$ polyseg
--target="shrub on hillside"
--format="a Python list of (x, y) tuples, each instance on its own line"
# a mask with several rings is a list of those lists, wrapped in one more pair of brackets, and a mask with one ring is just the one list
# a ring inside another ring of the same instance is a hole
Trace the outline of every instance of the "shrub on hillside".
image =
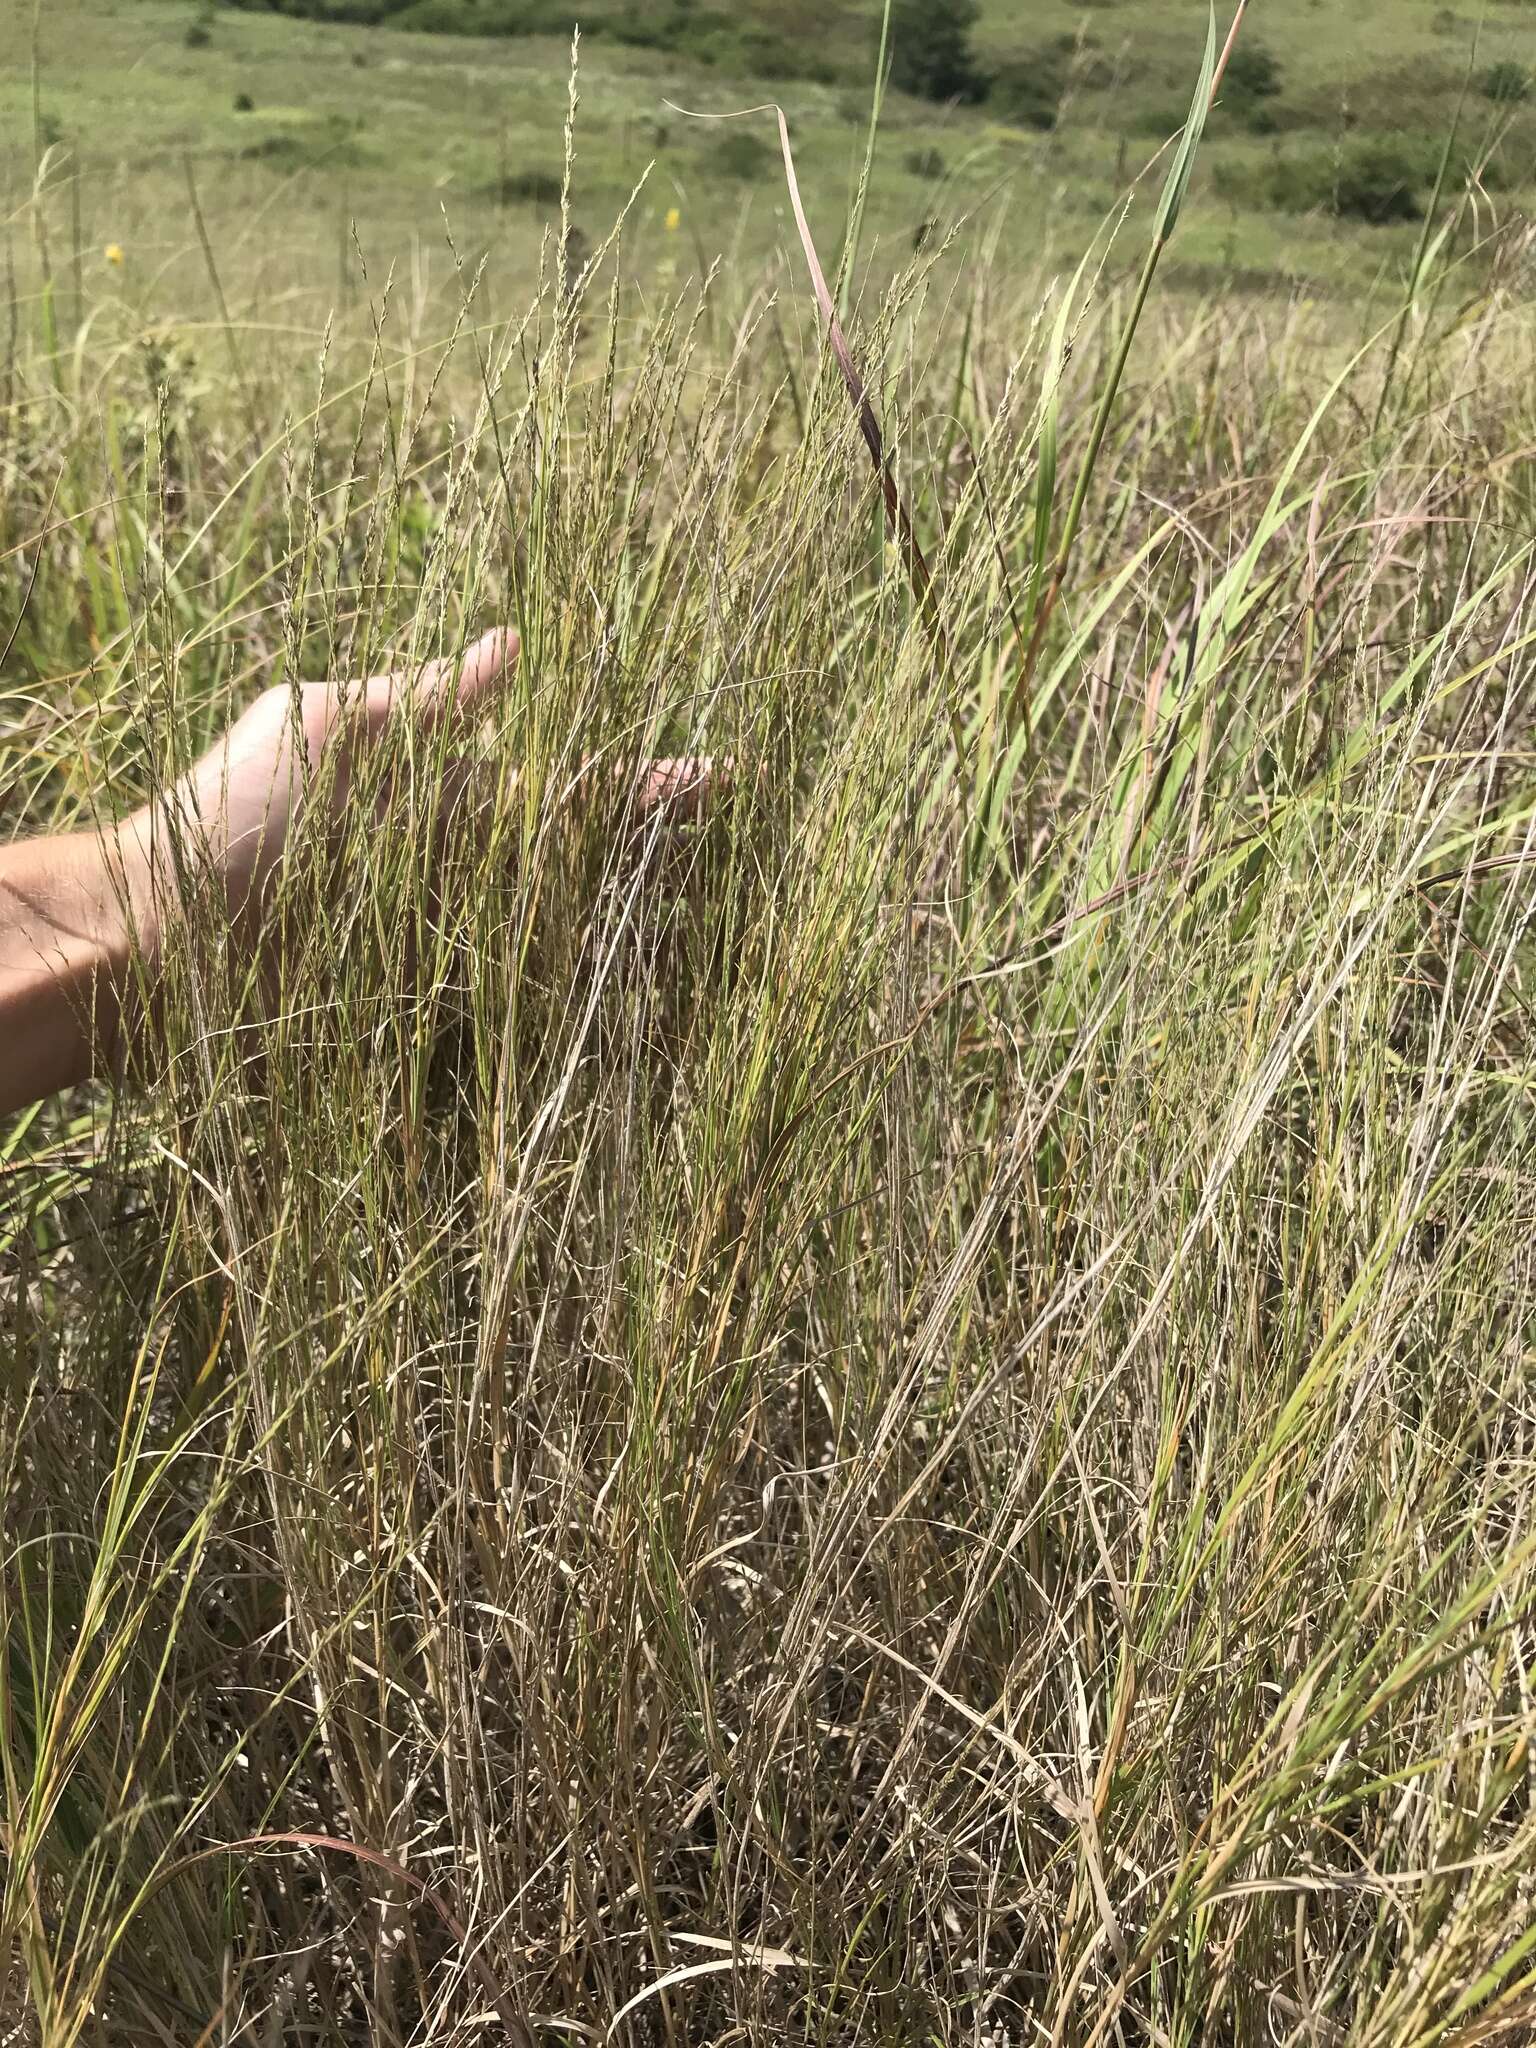
[(671, 5), (631, 5), (589, 32), (606, 33), (631, 46), (664, 50), (675, 48), (691, 36), (707, 35), (717, 22), (712, 14), (700, 15), (688, 4)]
[(937, 101), (977, 102), (985, 96), (989, 82), (971, 50), (971, 34), (980, 11), (979, 0), (895, 0), (891, 15), (891, 83), (901, 90)]
[(546, 208), (558, 205), (563, 187), (560, 173), (544, 168), (532, 168), (502, 175), (490, 188), (491, 194), (500, 204), (529, 204)]
[(502, 35), (569, 34), (578, 9), (562, 0), (408, 0), (404, 6), (395, 6), (387, 18), (392, 26), (438, 33)]
[(334, 123), (327, 130), (312, 134), (289, 131), (275, 131), (244, 147), (238, 152), (242, 159), (265, 163), (278, 170), (357, 167), (365, 161), (364, 151), (351, 133), (337, 131)]
[(1281, 90), (1281, 70), (1275, 55), (1262, 43), (1240, 44), (1232, 53), (1222, 85), (1219, 102), (1220, 110), (1253, 132), (1264, 134), (1276, 132), (1280, 124), (1273, 105)]
[(1180, 132), (1188, 116), (1188, 101), (1152, 97), (1139, 103), (1133, 102), (1127, 110), (1127, 128), (1130, 133), (1163, 141)]
[(903, 167), (909, 174), (923, 179), (934, 180), (943, 177), (946, 167), (945, 158), (937, 147), (931, 145), (910, 149), (903, 158)]
[(1255, 197), (1277, 210), (1298, 213), (1323, 210), (1373, 226), (1422, 218), (1425, 192), (1433, 171), (1422, 155), (1403, 143), (1382, 138), (1351, 144), (1341, 153), (1324, 149), (1277, 157), (1259, 175)]
[(1338, 164), (1333, 187), (1333, 212), (1377, 226), (1422, 218), (1423, 167), (1408, 148), (1389, 140), (1373, 140), (1358, 144), (1344, 153)]
[(763, 175), (775, 153), (763, 139), (747, 128), (736, 126), (727, 130), (714, 145), (710, 153), (710, 165), (713, 170), (728, 177), (745, 181), (755, 180)]
[(411, 4), (411, 0), (226, 0), (230, 4), (251, 11), (262, 11), (333, 22), (366, 25), (375, 25), (400, 14)]
[(1067, 33), (1000, 67), (992, 79), (989, 101), (1004, 120), (1046, 131), (1056, 126), (1063, 100), (1071, 89), (1100, 90), (1113, 82), (1116, 68), (1090, 35)]
[(1515, 60), (1503, 60), (1491, 66), (1482, 76), (1479, 87), (1485, 97), (1498, 104), (1518, 104), (1530, 98), (1533, 87), (1533, 74), (1529, 67)]
[[(634, 0), (614, 12), (589, 19), (578, 0), (409, 0), (388, 16), (392, 26), (436, 32), (511, 36), (546, 35), (568, 37), (579, 20), (584, 37), (681, 55), (701, 65), (768, 77), (833, 81), (836, 70), (814, 45), (793, 40), (773, 29), (746, 22), (725, 8), (696, 6), (692, 0), (670, 0), (658, 6), (653, 0)], [(310, 6), (315, 0), (289, 0), (289, 4)]]
[[(722, 15), (702, 17), (683, 16), (665, 47), (703, 64), (765, 78), (803, 80), (828, 84), (837, 82), (838, 70), (813, 44), (792, 39), (770, 28), (755, 26)], [(634, 40), (626, 26), (632, 17), (624, 16), (609, 31), (619, 40)]]
[(243, 145), (238, 152), (243, 159), (264, 162), (278, 169), (298, 169), (323, 166), (330, 169), (358, 165), (365, 161), (362, 120), (333, 112), (318, 120), (294, 126), (277, 127)]
[(579, 20), (584, 37), (677, 54), (704, 65), (765, 77), (836, 83), (839, 68), (816, 43), (743, 18), (727, 6), (700, 6), (690, 0), (629, 0), (612, 12), (588, 19), (580, 0), (224, 0), (228, 5), (325, 21), (441, 33), (512, 37), (549, 35), (567, 38)]
[(1276, 156), (1259, 171), (1233, 177), (1251, 202), (1290, 212), (1325, 211), (1373, 225), (1422, 219), (1438, 180), (1443, 194), (1450, 198), (1472, 184), (1486, 193), (1499, 193), (1525, 182), (1524, 158), (1504, 147), (1487, 151), (1454, 149), (1441, 177), (1443, 146), (1429, 139), (1417, 143), (1398, 137), (1356, 141), (1342, 152), (1319, 148)]
[(1232, 53), (1222, 82), (1221, 98), (1230, 104), (1242, 105), (1277, 96), (1281, 87), (1281, 74), (1278, 61), (1270, 50), (1262, 43), (1238, 44)]
[(989, 100), (1004, 121), (1045, 131), (1055, 128), (1068, 78), (1068, 62), (1058, 45), (1052, 44), (1002, 66), (993, 79)]

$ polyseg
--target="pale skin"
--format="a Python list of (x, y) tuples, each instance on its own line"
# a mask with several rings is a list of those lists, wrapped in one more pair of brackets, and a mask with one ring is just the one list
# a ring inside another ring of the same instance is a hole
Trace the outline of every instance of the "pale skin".
[[(161, 808), (149, 804), (109, 830), (18, 842), (0, 849), (0, 1115), (96, 1076), (129, 1069), (145, 1027), (130, 991), (146, 970), (151, 983), (169, 922), (179, 911)], [(278, 685), (259, 697), (171, 793), (182, 815), (198, 819), (201, 854), (222, 882), (237, 943), (253, 955), (266, 943), (264, 907), (306, 797), (312, 771), (338, 748), (335, 775), (325, 780), (334, 804), (345, 800), (349, 764), (400, 718), (425, 733), (456, 724), (468, 729), (487, 711), (518, 660), (517, 636), (497, 628), (474, 643), (462, 657), (348, 684), (305, 683), (297, 693)], [(711, 763), (694, 758), (654, 760), (641, 772), (640, 808), (696, 808), (710, 786)], [(307, 769), (294, 743), (296, 724), (308, 756)]]

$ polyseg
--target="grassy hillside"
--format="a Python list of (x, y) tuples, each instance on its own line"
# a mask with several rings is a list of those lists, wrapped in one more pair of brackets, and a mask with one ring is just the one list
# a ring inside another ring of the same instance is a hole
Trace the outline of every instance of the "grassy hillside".
[[(174, 0), (60, 0), (40, 14), (37, 99), (21, 36), (0, 76), (4, 187), (13, 216), (31, 191), (40, 147), (54, 143), (55, 243), (79, 238), (86, 268), (110, 242), (124, 249), (123, 292), (209, 307), (205, 262), (188, 203), (189, 167), (231, 297), (244, 317), (295, 288), (325, 302), (359, 286), (353, 227), (377, 277), (393, 259), (439, 273), (445, 211), (466, 254), (490, 253), (498, 281), (531, 265), (559, 183), (569, 50), (563, 34), (478, 38), (313, 22)], [(1536, 205), (1536, 101), (1490, 100), (1481, 88), (1496, 65), (1528, 60), (1526, 9), (1501, 0), (1481, 29), (1427, 0), (1368, 0), (1348, 9), (1284, 0), (1256, 13), (1249, 33), (1275, 60), (1274, 90), (1218, 110), (1175, 258), (1186, 280), (1354, 294), (1401, 270), (1468, 72), (1475, 80), (1462, 117), (1457, 170), (1480, 159), (1496, 130), (1509, 131), (1488, 175), (1483, 225)], [(992, 8), (977, 31), (977, 50), (1004, 82), (980, 109), (944, 108), (897, 94), (889, 104), (869, 209), (879, 267), (896, 268), (930, 225), (975, 216), (1007, 264), (1071, 265), (1114, 213), (1131, 180), (1181, 119), (1205, 18), (1196, 0), (1095, 8), (1044, 0), (1028, 9)], [(582, 68), (576, 218), (589, 237), (601, 234), (648, 165), (653, 167), (634, 221), (648, 267), (700, 268), (719, 253), (755, 262), (783, 243), (788, 216), (771, 124), (765, 117), (713, 126), (670, 110), (732, 111), (780, 89), (791, 118), (809, 210), (832, 258), (863, 152), (873, 25), (867, 11), (831, 9), (832, 33), (810, 33), (802, 0), (775, 0), (749, 21), (824, 56), (835, 81), (771, 80), (726, 45), (643, 47), (600, 33), (616, 11), (595, 8)], [(1377, 225), (1334, 209), (1364, 178), (1366, 188), (1408, 186), (1401, 217)], [(1134, 205), (1114, 263), (1130, 260), (1151, 211)], [(1043, 89), (1058, 122), (1048, 133), (1032, 125)]]

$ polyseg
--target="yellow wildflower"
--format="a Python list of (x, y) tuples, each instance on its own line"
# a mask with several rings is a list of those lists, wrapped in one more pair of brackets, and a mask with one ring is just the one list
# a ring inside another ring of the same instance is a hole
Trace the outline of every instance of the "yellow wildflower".
[(664, 218), (664, 227), (668, 233), (677, 231), (680, 225), (681, 217), (680, 209), (674, 205), (667, 212)]
[(124, 251), (120, 244), (114, 242), (107, 244), (103, 252), (104, 260), (111, 265), (119, 267), (124, 263)]

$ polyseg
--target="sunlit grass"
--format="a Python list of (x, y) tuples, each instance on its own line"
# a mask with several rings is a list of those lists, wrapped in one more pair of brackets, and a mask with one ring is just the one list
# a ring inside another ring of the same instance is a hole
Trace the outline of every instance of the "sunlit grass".
[[(446, 345), (382, 279), (299, 382), (239, 320), (185, 344), (35, 307), (9, 358), (0, 481), (7, 657), (0, 744), (8, 828), (79, 825), (160, 785), (259, 687), (426, 655), (500, 617), (523, 637), (516, 685), (471, 746), (488, 805), (427, 887), (443, 751), (382, 759), (338, 857), (292, 861), (280, 1002), (258, 1017), (212, 910), (198, 906), (167, 972), (165, 1039), (147, 1088), (47, 1106), (0, 1139), (2, 2012), (37, 2043), (554, 2040), (954, 2043), (1519, 2041), (1531, 2027), (1532, 1155), (1530, 319), (1518, 246), (1466, 259), (1467, 226), (1431, 252), (1399, 328), (1389, 303), (1348, 339), (1295, 308), (1150, 310), (1107, 408), (1134, 291), (973, 263), (949, 295), (919, 268), (850, 323), (933, 581), (922, 605), (812, 315), (728, 281), (641, 309), (618, 248), (563, 294), (554, 250), (514, 324), (466, 313)], [(669, 837), (632, 815), (630, 763), (685, 750), (736, 762), (706, 824)], [(1096, 418), (1104, 441), (1062, 540)]]

